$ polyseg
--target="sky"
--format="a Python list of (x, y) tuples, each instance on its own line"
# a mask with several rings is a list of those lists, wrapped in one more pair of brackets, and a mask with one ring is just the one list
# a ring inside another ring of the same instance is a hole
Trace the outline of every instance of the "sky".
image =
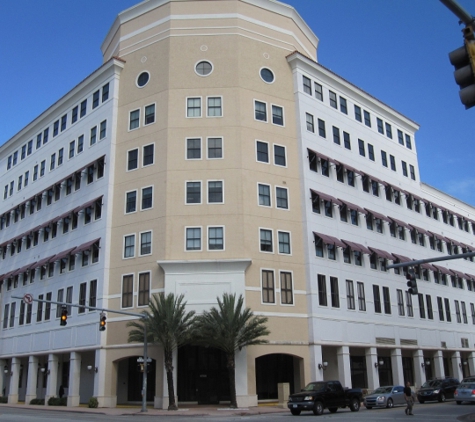
[[(317, 55), (320, 63), (419, 124), (420, 128), (415, 138), (422, 181), (471, 205), (475, 206), (475, 123), (475, 107), (466, 111), (460, 101), (448, 53), (464, 44), (457, 17), (437, 0), (285, 0), (295, 8), (320, 40)], [(0, 145), (8, 140), (102, 64), (102, 56), (100, 47), (117, 14), (140, 2), (135, 0), (0, 0)], [(457, 0), (469, 14), (475, 15), (475, 0)]]

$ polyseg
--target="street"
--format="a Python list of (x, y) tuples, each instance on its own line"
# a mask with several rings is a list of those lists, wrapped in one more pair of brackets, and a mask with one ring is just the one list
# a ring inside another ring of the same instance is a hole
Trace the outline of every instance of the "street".
[(416, 422), (438, 421), (442, 422), (461, 421), (466, 422), (475, 420), (475, 406), (468, 404), (457, 405), (452, 401), (444, 403), (416, 404), (414, 408), (414, 417), (406, 416), (404, 412), (405, 407), (401, 406), (390, 409), (376, 409), (368, 410), (362, 407), (359, 412), (351, 412), (347, 409), (339, 409), (337, 413), (331, 414), (326, 409), (322, 416), (317, 417), (311, 412), (306, 412), (298, 416), (293, 416), (288, 412), (260, 415), (245, 415), (227, 414), (223, 411), (222, 415), (206, 415), (200, 416), (188, 415), (184, 412), (172, 412), (168, 415), (155, 415), (151, 413), (138, 414), (110, 415), (99, 413), (88, 413), (86, 409), (70, 412), (65, 409), (60, 411), (28, 409), (4, 406), (0, 406), (0, 422), (53, 422), (58, 421), (65, 422), (100, 421), (123, 422), (136, 421), (139, 416), (145, 422), (150, 418), (167, 421), (171, 419), (175, 422), (194, 421), (199, 422), (212, 420), (217, 422), (226, 421), (266, 422), (302, 421), (319, 420), (350, 421), (389, 421), (408, 420)]

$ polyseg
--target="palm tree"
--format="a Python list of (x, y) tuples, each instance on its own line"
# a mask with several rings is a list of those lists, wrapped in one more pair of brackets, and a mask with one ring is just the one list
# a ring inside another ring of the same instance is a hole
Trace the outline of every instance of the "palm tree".
[(244, 308), (244, 300), (241, 294), (236, 301), (236, 295), (224, 293), (222, 300), (218, 297), (218, 309), (214, 307), (209, 311), (205, 311), (202, 315), (198, 316), (196, 322), (196, 335), (199, 343), (211, 346), (221, 350), (225, 353), (229, 379), (231, 406), (233, 408), (237, 408), (237, 403), (235, 379), (235, 352), (246, 346), (268, 343), (267, 340), (259, 338), (270, 333), (266, 327), (267, 318), (254, 316), (252, 311), (248, 308)]
[(177, 349), (191, 340), (192, 327), (194, 322), (194, 311), (185, 312), (186, 302), (183, 302), (184, 294), (176, 297), (171, 292), (166, 296), (162, 293), (153, 295), (149, 302), (149, 309), (143, 312), (145, 318), (141, 321), (132, 321), (126, 324), (130, 327), (135, 327), (129, 333), (128, 342), (144, 342), (144, 324), (147, 324), (147, 338), (149, 342), (161, 344), (164, 350), (164, 364), (166, 372), (169, 398), (169, 403), (168, 410), (178, 410), (175, 398), (173, 380), (173, 352)]

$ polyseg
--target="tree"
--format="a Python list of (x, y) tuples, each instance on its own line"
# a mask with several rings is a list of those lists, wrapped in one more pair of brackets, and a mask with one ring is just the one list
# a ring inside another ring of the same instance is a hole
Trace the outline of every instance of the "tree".
[(164, 351), (164, 366), (166, 371), (169, 399), (169, 403), (168, 410), (178, 410), (175, 398), (173, 378), (173, 352), (181, 346), (190, 342), (192, 333), (192, 328), (195, 319), (193, 311), (185, 312), (186, 302), (183, 302), (184, 294), (177, 297), (171, 292), (166, 296), (162, 293), (153, 295), (149, 302), (149, 309), (143, 312), (145, 317), (143, 322), (133, 321), (127, 323), (127, 326), (135, 328), (129, 331), (128, 342), (144, 342), (144, 324), (147, 324), (147, 337), (149, 342), (161, 344)]
[(232, 408), (237, 408), (237, 403), (235, 379), (235, 352), (245, 347), (251, 345), (264, 344), (268, 342), (260, 337), (270, 334), (266, 327), (267, 318), (254, 316), (252, 311), (248, 308), (244, 308), (244, 300), (241, 294), (236, 301), (236, 295), (224, 293), (222, 300), (218, 297), (218, 308), (214, 307), (209, 311), (206, 311), (196, 319), (196, 335), (199, 343), (211, 346), (221, 350), (226, 354), (226, 364), (229, 376), (230, 396)]

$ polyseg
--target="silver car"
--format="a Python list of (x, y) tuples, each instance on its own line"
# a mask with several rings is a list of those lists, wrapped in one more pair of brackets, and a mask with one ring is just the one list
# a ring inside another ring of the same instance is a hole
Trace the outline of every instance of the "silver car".
[(475, 381), (462, 381), (462, 382), (457, 388), (455, 391), (454, 396), (455, 399), (457, 404), (460, 405), (463, 401), (474, 402), (475, 402)]
[(383, 386), (378, 388), (364, 398), (364, 404), (367, 409), (370, 409), (374, 407), (383, 407), (392, 408), (394, 405), (405, 404), (404, 391), (404, 386)]

